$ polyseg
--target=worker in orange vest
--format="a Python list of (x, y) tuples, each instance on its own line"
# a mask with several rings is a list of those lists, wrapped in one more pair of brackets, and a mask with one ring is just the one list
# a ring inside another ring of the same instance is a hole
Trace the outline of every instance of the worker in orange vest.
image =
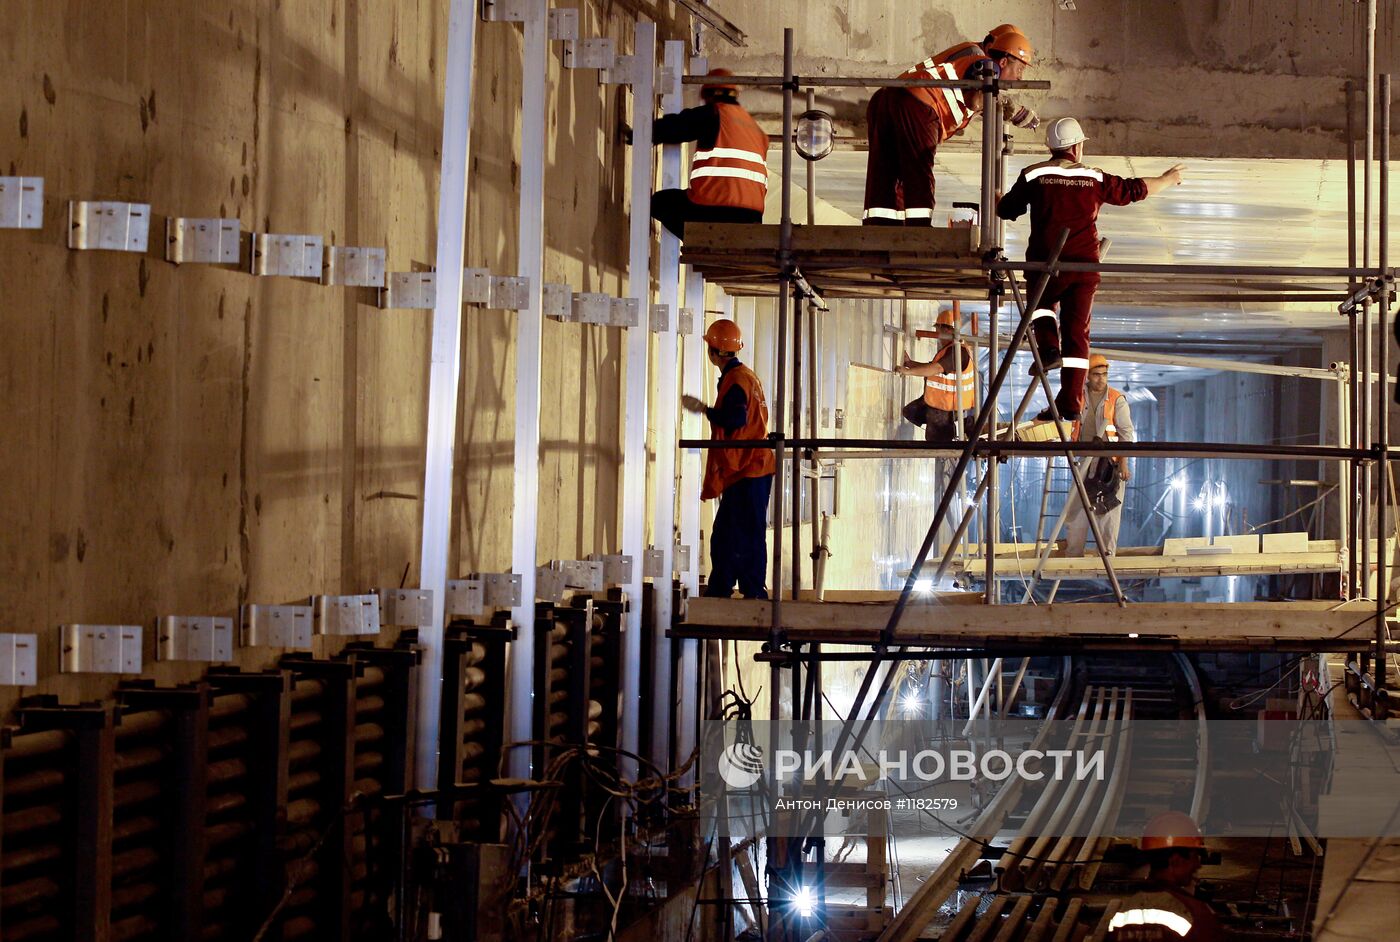
[[(744, 598), (766, 599), (766, 532), (775, 461), (772, 449), (708, 449), (700, 499), (721, 498), (710, 535), (711, 569), (704, 595), (729, 598), (736, 584)], [(763, 387), (755, 373), (737, 359), (744, 342), (738, 325), (730, 319), (717, 319), (704, 334), (710, 362), (720, 369), (716, 402), (713, 407), (688, 394), (681, 399), (686, 411), (705, 414), (711, 424), (713, 441), (762, 441), (767, 439), (768, 411)]]
[(966, 421), (966, 413), (975, 406), (975, 385), (976, 361), (971, 347), (962, 342), (954, 343), (957, 313), (952, 309), (939, 312), (936, 325), (939, 348), (930, 362), (915, 361), (906, 355), (897, 373), (924, 377), (926, 385), (922, 396), (906, 405), (903, 413), (913, 424), (925, 426), (926, 442), (948, 442), (956, 440)]
[(1224, 937), (1218, 920), (1210, 906), (1192, 893), (1196, 875), (1204, 861), (1206, 843), (1196, 823), (1189, 815), (1173, 811), (1157, 815), (1147, 823), (1139, 846), (1149, 868), (1149, 886), (1127, 899), (1111, 918), (1107, 942), (1219, 942)]
[[(935, 187), (934, 166), (936, 147), (965, 128), (982, 108), (982, 93), (975, 89), (916, 87), (887, 87), (876, 90), (867, 108), (867, 133), (869, 144), (863, 222), (868, 225), (932, 226)], [(965, 42), (925, 59), (898, 76), (902, 79), (976, 79), (985, 68), (1006, 81), (1021, 80), (1035, 53), (1027, 37), (1012, 24), (1002, 24), (989, 33), (981, 44)], [(1034, 129), (1040, 122), (1034, 111), (1001, 94), (1003, 112), (1013, 125)]]
[(726, 69), (713, 69), (707, 75), (711, 80), (701, 87), (702, 105), (656, 119), (652, 130), (655, 145), (697, 142), (689, 172), (689, 189), (660, 190), (652, 196), (651, 216), (682, 240), (687, 221), (742, 223), (761, 223), (767, 190), (767, 168), (768, 136), (738, 102), (736, 85), (723, 81), (733, 73)]
[[(1074, 441), (1117, 441), (1132, 442), (1137, 440), (1128, 401), (1122, 392), (1108, 385), (1109, 362), (1102, 355), (1094, 354), (1089, 358), (1088, 385), (1082, 418), (1075, 421), (1072, 437)], [(1127, 456), (1103, 455), (1089, 462), (1089, 472), (1086, 478), (1086, 490), (1099, 492), (1090, 494), (1105, 554), (1115, 555), (1123, 508), (1121, 500), (1123, 486), (1133, 477)], [(1084, 557), (1089, 527), (1087, 515), (1076, 492), (1069, 495), (1071, 507), (1066, 519), (1066, 555)], [(1091, 482), (1099, 482), (1097, 487), (1090, 487)]]

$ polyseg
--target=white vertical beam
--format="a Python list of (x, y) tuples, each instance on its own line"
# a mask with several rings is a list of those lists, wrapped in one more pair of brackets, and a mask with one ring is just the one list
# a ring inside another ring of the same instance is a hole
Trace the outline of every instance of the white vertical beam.
[[(633, 753), (639, 752), (639, 716), (641, 708), (641, 648), (644, 552), (647, 509), (647, 460), (646, 447), (648, 382), (650, 277), (651, 222), (649, 209), (653, 180), (653, 137), (656, 29), (652, 22), (635, 23), (634, 54), (642, 65), (637, 69), (633, 86), (631, 124), (633, 131), (632, 162), (629, 186), (630, 210), (629, 295), (641, 304), (641, 326), (628, 330), (626, 346), (626, 378), (623, 453), (622, 521), (622, 553), (632, 558), (631, 578), (625, 586), (629, 602), (624, 650), (623, 707), (623, 749)], [(637, 762), (624, 758), (622, 765), (624, 777), (636, 779)]]
[[(680, 494), (680, 543), (689, 547), (689, 565), (679, 576), (690, 596), (698, 595), (698, 577), (700, 569), (700, 495), (704, 459), (700, 449), (688, 449), (681, 457)], [(684, 305), (692, 312), (692, 331), (682, 340), (684, 369), (682, 381), (683, 393), (707, 400), (704, 389), (705, 346), (702, 337), (704, 330), (704, 281), (698, 272), (687, 270)], [(682, 643), (680, 670), (682, 681), (677, 756), (683, 764), (695, 747), (700, 693), (696, 686), (700, 673), (700, 640), (686, 638)], [(702, 416), (684, 412), (681, 438), (701, 438), (704, 433)], [(695, 783), (693, 770), (680, 781), (683, 788)]]
[[(544, 180), (546, 145), (546, 110), (548, 75), (547, 0), (529, 0), (523, 31), (520, 200), (518, 260), (519, 274), (527, 279), (527, 306), (516, 313), (516, 364), (514, 474), (515, 483), (512, 522), (512, 571), (521, 577), (521, 604), (511, 611), (518, 633), (511, 647), (509, 722), (509, 741), (520, 742), (532, 739), (535, 644), (535, 610), (538, 516), (538, 476), (540, 433), (540, 385), (543, 329), (542, 302), (544, 239)], [(509, 776), (529, 777), (532, 749), (516, 748), (509, 755)]]
[[(662, 577), (655, 581), (653, 597), (653, 716), (650, 757), (660, 768), (667, 769), (672, 709), (671, 639), (668, 634), (673, 615), (672, 576), (674, 566), (676, 479), (676, 435), (679, 406), (676, 322), (679, 308), (680, 265), (680, 245), (678, 237), (661, 227), (658, 275), (658, 303), (667, 307), (671, 317), (666, 329), (658, 333), (655, 434), (655, 510), (653, 539), (662, 559)], [(664, 42), (665, 86), (660, 89), (663, 113), (677, 113), (682, 106), (681, 79), (685, 62), (685, 44), (681, 41)], [(661, 189), (681, 187), (681, 146), (665, 145), (661, 152)], [(689, 686), (694, 675), (684, 675), (683, 686)], [(640, 121), (649, 120), (645, 113), (638, 115)]]
[(436, 787), (442, 666), (442, 644), (448, 557), (452, 525), (452, 482), (460, 371), (462, 291), (474, 49), (477, 20), (475, 0), (452, 0), (449, 16), (436, 254), (437, 294), (431, 333), (423, 511), (420, 556), (420, 587), (432, 591), (432, 622), (419, 628), (420, 661), (417, 710), (416, 783), (419, 788)]

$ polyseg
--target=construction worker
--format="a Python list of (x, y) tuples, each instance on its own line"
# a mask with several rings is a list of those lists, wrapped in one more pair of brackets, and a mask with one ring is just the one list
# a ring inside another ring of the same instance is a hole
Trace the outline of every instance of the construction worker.
[[(700, 499), (721, 498), (710, 535), (711, 570), (704, 595), (729, 598), (736, 584), (745, 598), (766, 599), (766, 532), (769, 501), (775, 468), (774, 453), (768, 449), (729, 449), (709, 448)], [(704, 335), (711, 363), (720, 369), (716, 403), (713, 407), (690, 395), (683, 396), (682, 405), (688, 412), (705, 414), (711, 425), (714, 441), (766, 440), (768, 411), (763, 387), (754, 372), (737, 359), (743, 345), (742, 335), (735, 321), (720, 318), (712, 323)]]
[[(916, 87), (887, 87), (876, 90), (867, 108), (867, 133), (869, 144), (863, 222), (868, 225), (932, 225), (935, 186), (934, 165), (936, 149), (943, 141), (965, 129), (982, 107), (982, 93), (975, 89)], [(1011, 24), (1001, 24), (980, 43), (964, 42), (924, 60), (898, 76), (902, 79), (976, 79), (987, 69), (1004, 80), (1020, 80), (1035, 54), (1027, 37)], [(1035, 112), (1001, 95), (1002, 109), (1008, 120), (1016, 126), (1034, 129), (1040, 122)]]
[[(1182, 182), (1183, 164), (1176, 164), (1160, 176), (1148, 178), (1122, 178), (1081, 163), (1086, 136), (1076, 119), (1065, 117), (1050, 123), (1046, 139), (1051, 159), (1031, 165), (1021, 172), (1012, 188), (998, 202), (997, 213), (1002, 219), (1015, 220), (1030, 209), (1031, 227), (1026, 256), (1027, 262), (1046, 261), (1064, 229), (1070, 233), (1059, 258), (1062, 262), (1100, 262), (1100, 241), (1095, 223), (1102, 204), (1127, 205)], [(1079, 418), (1088, 363), (1092, 301), (1100, 279), (1097, 272), (1064, 272), (1050, 280), (1033, 315), (1034, 336), (1046, 371), (1063, 367), (1056, 402), (1062, 418), (1073, 420)], [(1048, 409), (1036, 417), (1043, 421), (1052, 418)]]
[[(1108, 385), (1109, 363), (1105, 357), (1095, 353), (1089, 358), (1088, 387), (1083, 417), (1075, 422), (1072, 437), (1076, 441), (1117, 441), (1132, 442), (1137, 440), (1128, 401), (1122, 392)], [(1102, 540), (1101, 549), (1109, 556), (1115, 555), (1123, 508), (1121, 500), (1122, 487), (1132, 479), (1128, 457), (1102, 455), (1089, 462), (1085, 482)], [(1084, 556), (1089, 526), (1087, 514), (1076, 492), (1069, 495), (1070, 509), (1066, 519), (1066, 554), (1073, 557)]]
[(714, 80), (701, 86), (702, 105), (656, 119), (652, 135), (656, 145), (696, 142), (689, 173), (689, 189), (661, 190), (652, 196), (651, 216), (682, 240), (686, 222), (761, 223), (767, 190), (767, 168), (768, 136), (738, 102), (736, 85), (723, 81), (734, 73), (726, 69), (712, 69), (707, 75)]
[(1166, 812), (1151, 819), (1145, 827), (1140, 846), (1149, 868), (1149, 887), (1126, 900), (1111, 919), (1107, 939), (1111, 942), (1220, 942), (1223, 938), (1221, 927), (1211, 907), (1191, 892), (1195, 876), (1202, 865), (1206, 849), (1204, 838), (1192, 818), (1180, 812)]
[(915, 424), (924, 426), (926, 442), (949, 442), (958, 439), (960, 428), (966, 420), (965, 413), (974, 407), (976, 362), (972, 349), (965, 343), (954, 343), (957, 312), (951, 309), (939, 312), (936, 324), (938, 348), (933, 359), (926, 363), (913, 360), (906, 355), (897, 373), (925, 377), (925, 386), (922, 397), (907, 404), (904, 409), (904, 416)]

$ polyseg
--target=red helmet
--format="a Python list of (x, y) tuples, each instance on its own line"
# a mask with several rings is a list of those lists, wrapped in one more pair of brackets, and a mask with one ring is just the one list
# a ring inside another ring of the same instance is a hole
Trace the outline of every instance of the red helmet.
[(1034, 50), (1028, 38), (1014, 25), (1009, 23), (999, 25), (989, 32), (983, 43), (984, 52), (990, 52), (994, 50), (1022, 61), (1027, 65), (1031, 65), (1034, 55)]
[(736, 353), (743, 348), (742, 334), (738, 325), (730, 319), (720, 318), (710, 324), (703, 338), (710, 348), (730, 353)]
[(1176, 848), (1205, 850), (1206, 846), (1203, 836), (1194, 820), (1186, 813), (1171, 811), (1156, 815), (1145, 826), (1140, 845), (1141, 851), (1151, 851)]
[[(737, 94), (738, 90), (737, 86), (731, 83), (721, 82), (708, 82), (701, 86), (701, 94), (705, 95), (723, 91)], [(706, 75), (710, 78), (718, 78), (731, 77), (735, 74), (731, 70), (724, 68), (712, 68)]]

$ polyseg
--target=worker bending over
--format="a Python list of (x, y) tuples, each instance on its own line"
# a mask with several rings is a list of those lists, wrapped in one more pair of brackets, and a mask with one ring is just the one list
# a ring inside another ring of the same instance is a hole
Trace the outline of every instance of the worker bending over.
[(1206, 849), (1204, 838), (1192, 818), (1182, 812), (1168, 812), (1155, 816), (1146, 826), (1139, 846), (1149, 867), (1149, 884), (1144, 890), (1125, 900), (1111, 919), (1107, 942), (1222, 942), (1223, 932), (1211, 907), (1192, 893), (1196, 874), (1202, 865)]
[[(766, 529), (775, 462), (773, 451), (766, 448), (744, 449), (709, 448), (700, 499), (721, 498), (710, 535), (711, 568), (704, 596), (729, 598), (736, 584), (744, 598), (766, 599)], [(768, 409), (763, 388), (755, 373), (737, 359), (743, 345), (740, 328), (730, 319), (717, 319), (704, 334), (710, 361), (720, 369), (716, 405), (710, 406), (690, 395), (682, 396), (683, 408), (693, 413), (704, 413), (711, 424), (713, 441), (761, 441), (767, 438)]]
[[(982, 107), (982, 93), (976, 89), (920, 87), (881, 87), (871, 97), (867, 111), (868, 156), (863, 224), (932, 226), (935, 187), (934, 164), (937, 145), (965, 129)], [(980, 43), (964, 42), (924, 60), (898, 76), (902, 79), (977, 79), (984, 68), (1005, 81), (1021, 80), (1035, 53), (1027, 37), (1011, 24), (1001, 24)], [(1017, 126), (1033, 129), (1040, 123), (1035, 112), (1001, 95), (1002, 109), (1008, 120)]]
[[(1133, 442), (1137, 440), (1128, 402), (1124, 394), (1108, 385), (1109, 363), (1103, 356), (1095, 354), (1089, 358), (1088, 387), (1083, 417), (1075, 422), (1072, 439), (1076, 441), (1116, 441)], [(1089, 462), (1090, 471), (1084, 482), (1102, 541), (1101, 548), (1106, 555), (1114, 556), (1121, 524), (1123, 485), (1132, 480), (1129, 459), (1125, 456), (1101, 455)], [(1070, 510), (1066, 519), (1066, 555), (1073, 557), (1084, 556), (1089, 527), (1087, 513), (1076, 491), (1069, 494)]]
[(960, 437), (959, 432), (966, 420), (965, 413), (975, 407), (975, 385), (976, 363), (972, 348), (965, 343), (954, 343), (957, 313), (951, 309), (939, 313), (936, 323), (938, 349), (933, 359), (926, 363), (913, 360), (906, 355), (897, 373), (925, 377), (925, 387), (922, 397), (912, 401), (904, 407), (904, 416), (916, 425), (924, 425), (927, 442), (950, 442)]
[(689, 174), (689, 189), (661, 190), (652, 196), (651, 216), (682, 240), (686, 223), (690, 221), (736, 223), (761, 223), (767, 190), (767, 165), (768, 137), (738, 101), (736, 86), (722, 80), (733, 73), (726, 69), (712, 69), (707, 76), (715, 80), (701, 86), (702, 105), (656, 119), (652, 134), (656, 146), (696, 141)]
[[(1029, 209), (1031, 226), (1026, 255), (1027, 262), (1047, 261), (1063, 230), (1070, 230), (1060, 257), (1061, 262), (1100, 262), (1100, 248), (1096, 220), (1102, 204), (1125, 205), (1144, 199), (1170, 185), (1180, 185), (1184, 166), (1178, 163), (1160, 176), (1149, 178), (1122, 178), (1081, 163), (1085, 136), (1077, 120), (1066, 117), (1050, 123), (1046, 140), (1051, 159), (1027, 167), (998, 203), (997, 212), (1002, 219), (1015, 220)], [(1062, 419), (1079, 419), (1088, 364), (1092, 301), (1100, 280), (1098, 272), (1064, 272), (1050, 279), (1032, 319), (1034, 338), (1046, 371), (1063, 367), (1056, 402)], [(1048, 408), (1037, 419), (1051, 419)]]

